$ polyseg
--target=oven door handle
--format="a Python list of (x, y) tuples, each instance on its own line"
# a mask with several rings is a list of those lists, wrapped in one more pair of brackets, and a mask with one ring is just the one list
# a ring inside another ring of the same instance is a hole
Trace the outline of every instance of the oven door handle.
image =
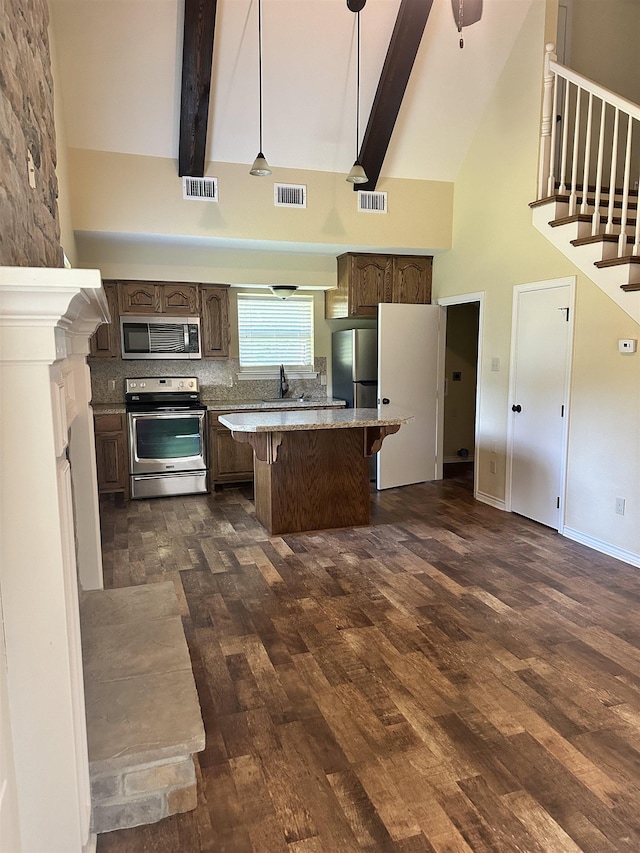
[(170, 478), (174, 479), (177, 477), (186, 477), (184, 478), (195, 476), (206, 472), (206, 469), (196, 469), (192, 471), (180, 471), (170, 472), (163, 474), (141, 474), (131, 475), (133, 480), (140, 481), (144, 481)]

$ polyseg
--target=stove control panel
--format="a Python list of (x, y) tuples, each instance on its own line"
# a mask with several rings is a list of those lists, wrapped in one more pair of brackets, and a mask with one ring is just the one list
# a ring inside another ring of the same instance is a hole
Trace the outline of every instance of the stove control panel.
[(174, 393), (177, 391), (188, 391), (199, 392), (199, 385), (197, 377), (170, 377), (166, 378), (156, 377), (144, 377), (142, 378), (125, 379), (125, 393), (132, 393), (140, 392), (151, 393)]

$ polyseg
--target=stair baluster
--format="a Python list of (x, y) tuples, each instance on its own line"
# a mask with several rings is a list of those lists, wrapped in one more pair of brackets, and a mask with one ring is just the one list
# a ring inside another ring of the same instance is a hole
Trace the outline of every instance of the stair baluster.
[(635, 319), (640, 321), (640, 218), (638, 214), (638, 182), (631, 178), (640, 172), (640, 106), (608, 90), (573, 70), (557, 62), (552, 43), (545, 46), (543, 106), (538, 171), (538, 199), (530, 205), (534, 208), (534, 225)]

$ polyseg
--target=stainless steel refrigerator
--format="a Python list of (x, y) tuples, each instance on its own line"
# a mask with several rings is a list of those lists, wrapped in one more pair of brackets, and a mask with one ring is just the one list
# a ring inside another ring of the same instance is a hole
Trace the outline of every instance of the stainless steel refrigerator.
[(378, 355), (377, 329), (354, 329), (334, 332), (332, 336), (332, 393), (334, 398), (347, 400), (347, 407), (376, 408), (377, 402)]

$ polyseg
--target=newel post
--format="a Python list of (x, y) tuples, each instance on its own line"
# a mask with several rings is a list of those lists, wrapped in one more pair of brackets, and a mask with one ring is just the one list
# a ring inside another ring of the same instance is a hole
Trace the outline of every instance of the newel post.
[(548, 187), (551, 173), (551, 159), (553, 126), (555, 75), (551, 68), (551, 61), (556, 61), (555, 46), (552, 42), (545, 46), (544, 74), (541, 133), (539, 155), (539, 164), (537, 198), (540, 199), (550, 194), (552, 187)]

